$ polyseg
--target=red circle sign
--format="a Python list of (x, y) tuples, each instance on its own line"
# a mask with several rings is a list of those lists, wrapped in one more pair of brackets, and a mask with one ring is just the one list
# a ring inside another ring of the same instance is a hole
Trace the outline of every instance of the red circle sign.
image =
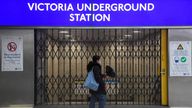
[(10, 42), (9, 44), (8, 42), (7, 49), (12, 52), (16, 51), (17, 47), (16, 43), (14, 42)]

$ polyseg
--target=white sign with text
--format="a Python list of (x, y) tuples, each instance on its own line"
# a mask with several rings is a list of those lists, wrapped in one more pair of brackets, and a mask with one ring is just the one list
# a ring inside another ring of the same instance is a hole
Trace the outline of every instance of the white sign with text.
[(169, 47), (169, 51), (170, 57), (169, 55), (170, 61), (170, 76), (192, 76), (191, 63), (191, 41), (170, 41)]
[(3, 36), (1, 37), (2, 45), (2, 71), (23, 71), (23, 37), (21, 36)]

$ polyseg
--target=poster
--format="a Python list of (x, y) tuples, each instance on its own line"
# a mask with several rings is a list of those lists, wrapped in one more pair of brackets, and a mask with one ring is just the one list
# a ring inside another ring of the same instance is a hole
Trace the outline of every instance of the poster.
[(1, 37), (2, 45), (1, 44), (2, 48), (1, 47), (2, 51), (1, 51), (2, 53), (2, 68), (1, 66), (2, 71), (23, 71), (23, 37), (21, 36), (3, 36)]
[(191, 41), (171, 41), (169, 47), (170, 45), (169, 50), (169, 51), (170, 57), (169, 55), (170, 61), (170, 76), (192, 76), (191, 63)]

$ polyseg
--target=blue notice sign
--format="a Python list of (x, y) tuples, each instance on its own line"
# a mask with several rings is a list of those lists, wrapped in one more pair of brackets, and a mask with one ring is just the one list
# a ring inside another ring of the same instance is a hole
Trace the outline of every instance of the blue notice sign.
[(89, 26), (104, 27), (106, 26), (111, 27), (123, 27), (154, 26), (192, 26), (192, 5), (191, 7), (192, 1), (190, 0), (2, 0), (0, 6), (0, 27), (7, 26), (18, 26), (34, 27), (38, 26), (65, 27), (91, 27)]

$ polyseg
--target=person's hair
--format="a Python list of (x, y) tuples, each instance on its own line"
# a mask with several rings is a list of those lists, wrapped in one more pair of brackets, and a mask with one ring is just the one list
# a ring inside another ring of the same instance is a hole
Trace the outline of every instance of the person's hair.
[(100, 60), (100, 56), (96, 55), (95, 54), (92, 58), (93, 62), (98, 62), (96, 61)]

